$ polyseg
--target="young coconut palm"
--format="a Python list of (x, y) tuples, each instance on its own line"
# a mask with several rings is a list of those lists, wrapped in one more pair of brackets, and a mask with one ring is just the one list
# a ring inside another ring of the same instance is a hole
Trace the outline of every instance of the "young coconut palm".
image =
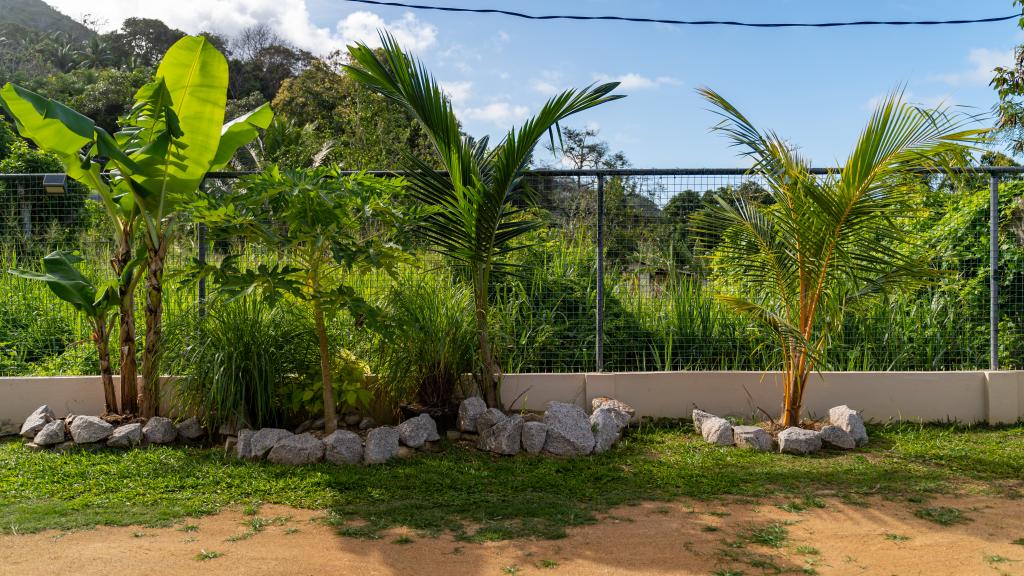
[(697, 226), (723, 236), (712, 258), (712, 264), (731, 292), (721, 297), (727, 304), (764, 325), (773, 336), (783, 358), (784, 390), (782, 426), (798, 426), (808, 376), (819, 364), (831, 335), (837, 330), (848, 307), (862, 297), (924, 281), (936, 275), (897, 219), (913, 208), (913, 191), (906, 177), (918, 169), (945, 170), (968, 165), (972, 146), (985, 140), (985, 131), (969, 128), (972, 118), (942, 109), (928, 111), (905, 103), (901, 91), (893, 92), (877, 106), (843, 167), (822, 177), (811, 174), (804, 159), (774, 132), (759, 132), (735, 107), (710, 88), (699, 91), (723, 119), (713, 129), (724, 134), (754, 162), (750, 172), (763, 174), (775, 201), (771, 206), (741, 200), (732, 205), (722, 200)]
[(403, 106), (420, 121), (432, 142), (447, 173), (437, 173), (426, 161), (409, 156), (407, 162), (410, 195), (433, 209), (419, 227), (424, 237), (440, 252), (465, 269), (472, 281), (479, 356), (484, 374), (480, 384), (486, 404), (497, 407), (500, 402), (497, 379), (501, 372), (491, 348), (488, 324), (488, 288), (492, 273), (510, 268), (504, 257), (517, 248), (513, 241), (539, 226), (539, 222), (517, 207), (516, 200), (523, 195), (522, 175), (539, 140), (547, 133), (553, 138), (552, 128), (569, 116), (624, 96), (610, 94), (619, 83), (608, 83), (579, 90), (568, 90), (550, 99), (535, 116), (509, 132), (497, 146), (489, 150), (487, 138), (476, 140), (463, 134), (450, 102), (434, 79), (422, 64), (403, 51), (389, 34), (381, 33), (382, 48), (378, 53), (361, 43), (348, 48), (353, 63), (346, 71), (366, 87)]

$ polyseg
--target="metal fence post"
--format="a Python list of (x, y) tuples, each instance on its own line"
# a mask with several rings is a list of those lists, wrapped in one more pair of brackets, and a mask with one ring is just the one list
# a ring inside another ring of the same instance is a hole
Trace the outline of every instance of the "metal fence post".
[[(207, 260), (207, 243), (206, 239), (207, 233), (206, 225), (200, 221), (197, 228), (197, 238), (198, 248), (197, 261), (200, 266), (205, 265)], [(206, 316), (206, 300), (207, 296), (206, 279), (202, 275), (198, 281), (198, 308), (199, 318), (202, 319)], [(200, 193), (207, 193), (206, 181), (204, 180), (200, 186)]]
[(603, 371), (604, 363), (604, 345), (603, 341), (604, 331), (604, 221), (605, 217), (604, 200), (604, 175), (597, 175), (597, 211), (596, 266), (596, 346), (595, 369), (598, 373)]
[(990, 228), (989, 232), (990, 252), (990, 271), (989, 275), (990, 291), (990, 370), (999, 370), (998, 346), (999, 342), (999, 248), (999, 176), (995, 173), (990, 173)]

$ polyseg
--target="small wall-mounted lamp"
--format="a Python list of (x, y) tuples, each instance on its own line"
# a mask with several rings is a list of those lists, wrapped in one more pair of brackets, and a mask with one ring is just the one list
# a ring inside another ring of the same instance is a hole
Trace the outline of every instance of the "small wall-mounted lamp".
[(43, 177), (43, 189), (49, 194), (65, 194), (67, 187), (67, 175), (64, 173), (58, 173), (56, 174), (45, 174)]

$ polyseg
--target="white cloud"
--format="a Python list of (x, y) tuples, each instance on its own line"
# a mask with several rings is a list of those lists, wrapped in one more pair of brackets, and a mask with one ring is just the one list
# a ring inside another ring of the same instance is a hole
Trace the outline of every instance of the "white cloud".
[(360, 11), (350, 14), (337, 24), (337, 32), (345, 44), (361, 41), (372, 47), (380, 47), (378, 31), (387, 28), (403, 48), (413, 51), (421, 51), (427, 49), (435, 43), (438, 32), (434, 26), (426, 23), (420, 22), (414, 14), (410, 12), (404, 13), (401, 19), (386, 22), (377, 14), (366, 11)]
[(529, 114), (529, 110), (526, 106), (518, 105), (514, 105), (504, 101), (500, 102), (495, 102), (479, 107), (472, 107), (461, 110), (461, 116), (466, 119), (484, 122), (489, 122), (502, 127), (507, 127), (526, 118)]
[(546, 70), (541, 72), (540, 78), (531, 79), (530, 86), (533, 91), (546, 96), (551, 96), (561, 92), (560, 84), (562, 84), (562, 74), (556, 71)]
[(342, 49), (352, 41), (364, 41), (372, 46), (378, 44), (377, 28), (387, 27), (405, 48), (415, 51), (425, 50), (436, 42), (437, 30), (433, 25), (419, 20), (413, 13), (406, 13), (399, 19), (386, 21), (375, 13), (364, 11), (353, 12), (335, 24), (334, 30), (313, 23), (305, 0), (176, 0), (169, 2), (146, 0), (93, 0), (86, 4), (79, 0), (48, 0), (49, 4), (74, 18), (87, 13), (106, 23), (105, 29), (117, 29), (126, 17), (158, 18), (170, 26), (192, 33), (204, 31), (232, 34), (256, 23), (267, 23), (280, 35), (294, 44), (317, 54), (323, 54)]
[(473, 92), (473, 81), (440, 81), (441, 88), (455, 106), (463, 105), (469, 101)]
[(673, 77), (667, 76), (659, 76), (654, 78), (650, 78), (636, 73), (628, 73), (620, 76), (613, 76), (606, 74), (595, 74), (593, 77), (596, 82), (619, 82), (621, 90), (636, 90), (649, 89), (667, 85), (679, 85), (683, 82)]
[(971, 69), (953, 73), (934, 75), (929, 78), (932, 80), (954, 85), (977, 84), (986, 85), (992, 80), (994, 68), (1010, 66), (1013, 64), (1013, 54), (1012, 50), (1003, 51), (984, 48), (975, 48), (970, 50), (967, 59), (972, 65)]
[(502, 42), (508, 42), (511, 38), (510, 34), (508, 32), (504, 31), (499, 31), (498, 34), (498, 39)]

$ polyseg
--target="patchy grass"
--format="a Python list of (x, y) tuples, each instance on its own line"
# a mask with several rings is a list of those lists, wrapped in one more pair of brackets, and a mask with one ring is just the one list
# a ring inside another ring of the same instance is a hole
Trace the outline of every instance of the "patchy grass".
[(229, 505), (239, 506), (257, 522), (261, 503), (330, 510), (325, 520), (349, 536), (375, 538), (385, 529), (403, 525), (426, 535), (448, 531), (465, 540), (480, 541), (525, 537), (560, 538), (568, 527), (591, 523), (612, 507), (644, 501), (666, 501), (683, 496), (701, 498), (735, 495), (753, 498), (783, 496), (805, 510), (821, 502), (814, 494), (827, 491), (846, 502), (866, 501), (867, 495), (924, 499), (968, 485), (994, 492), (1019, 489), (1024, 472), (1024, 427), (990, 428), (896, 425), (871, 428), (872, 442), (866, 449), (850, 453), (830, 452), (804, 457), (719, 448), (706, 444), (687, 426), (647, 425), (630, 433), (619, 447), (605, 454), (573, 459), (499, 457), (444, 442), (438, 453), (376, 466), (335, 466), (324, 464), (302, 468), (238, 461), (218, 450), (189, 447), (154, 447), (146, 450), (55, 453), (30, 451), (18, 441), (0, 442), (0, 517), (5, 519), (0, 531), (19, 533), (107, 525), (167, 526), (180, 519), (214, 513)]
[(950, 507), (932, 507), (928, 508), (922, 508), (915, 511), (913, 514), (919, 518), (927, 520), (943, 526), (949, 526), (970, 521), (970, 518), (964, 515), (962, 511), (956, 508)]
[(758, 528), (752, 529), (745, 534), (744, 538), (747, 542), (773, 548), (782, 548), (788, 540), (788, 528), (781, 523), (774, 522)]
[(903, 542), (911, 540), (911, 537), (909, 536), (893, 533), (887, 533), (884, 535), (887, 540), (898, 542)]

